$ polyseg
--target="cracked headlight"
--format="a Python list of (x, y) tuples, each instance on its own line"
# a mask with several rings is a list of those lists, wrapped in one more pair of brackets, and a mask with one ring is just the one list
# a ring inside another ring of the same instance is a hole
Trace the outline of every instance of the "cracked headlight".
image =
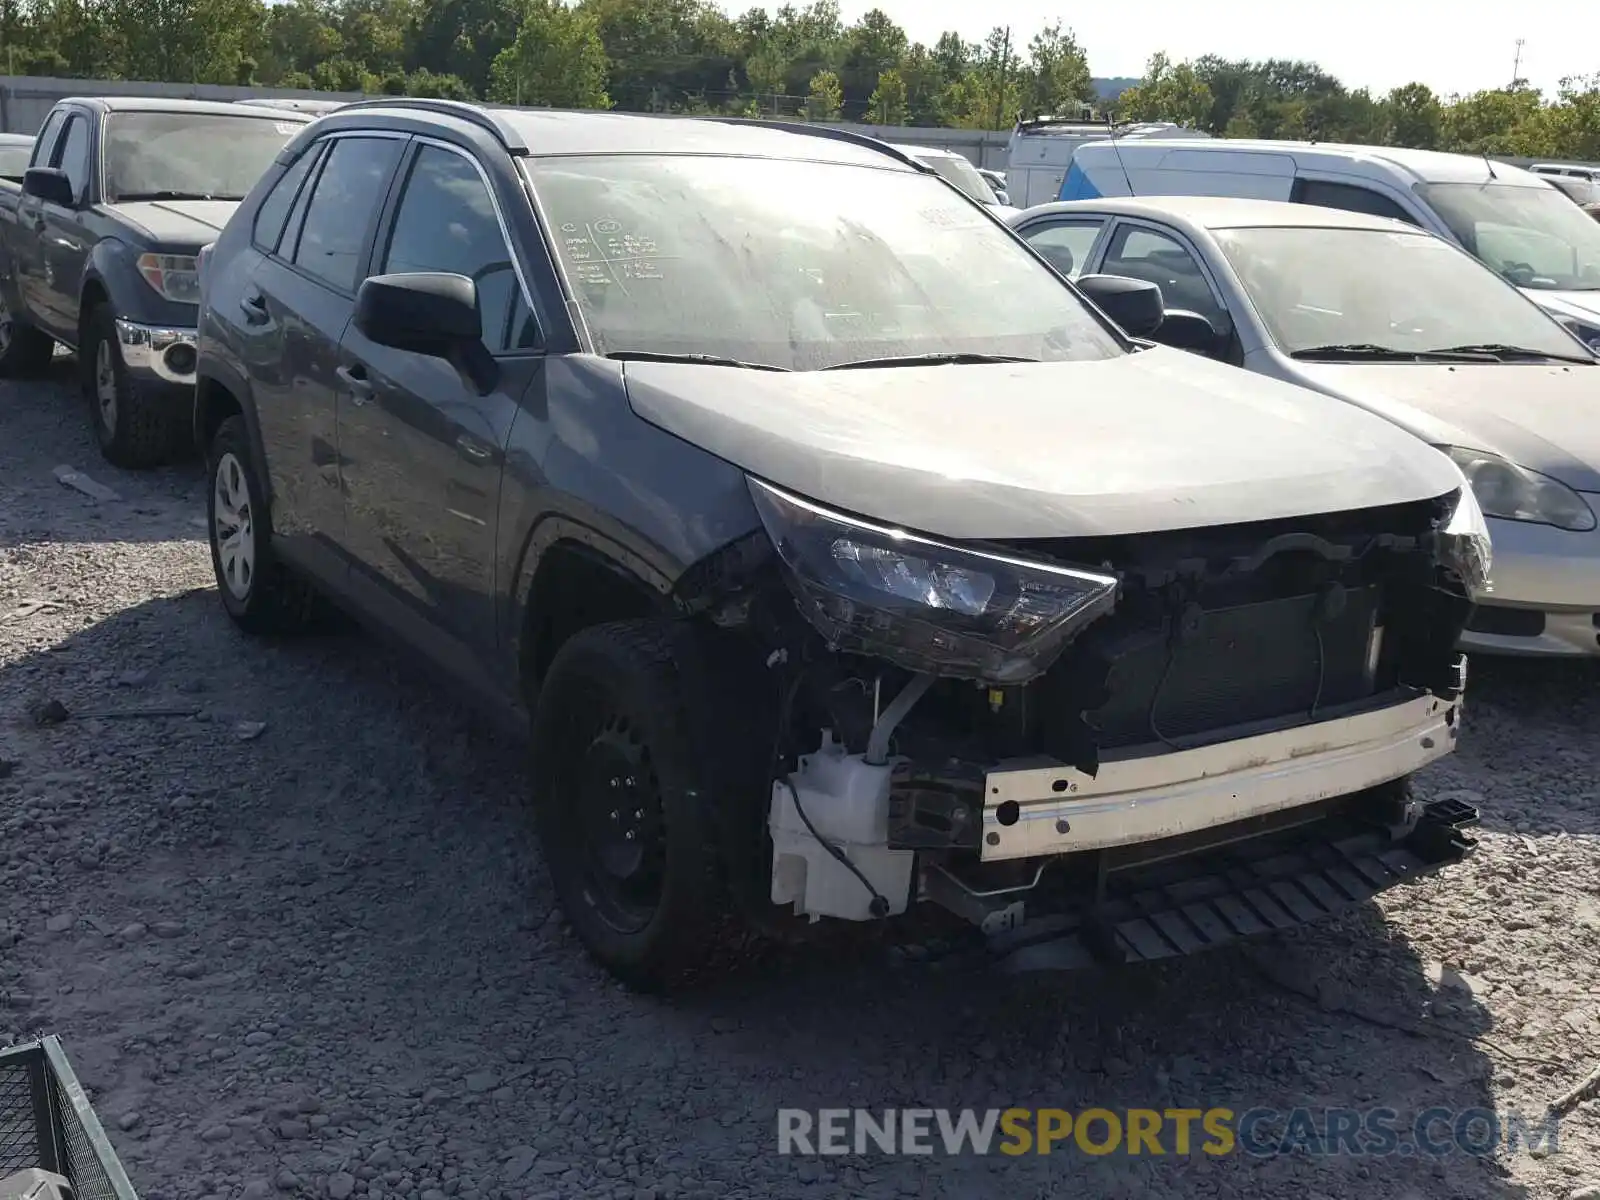
[(1439, 536), (1440, 560), (1443, 566), (1460, 580), (1472, 598), (1480, 598), (1491, 593), (1492, 542), (1482, 511), (1471, 486), (1464, 485), (1459, 491), (1455, 509)]
[(761, 519), (786, 569), (785, 573), (803, 615), (833, 647), (883, 658), (910, 670), (1007, 686), (1025, 683), (1043, 673), (1082, 629), (1114, 608), (1119, 579), (1102, 571), (1035, 562), (950, 545), (849, 518), (751, 478), (750, 491)]
[(1546, 524), (1565, 530), (1582, 532), (1596, 529), (1596, 516), (1584, 498), (1571, 488), (1555, 479), (1529, 470), (1491, 453), (1458, 447), (1440, 447), (1452, 458), (1468, 480), (1484, 515), (1499, 519)]

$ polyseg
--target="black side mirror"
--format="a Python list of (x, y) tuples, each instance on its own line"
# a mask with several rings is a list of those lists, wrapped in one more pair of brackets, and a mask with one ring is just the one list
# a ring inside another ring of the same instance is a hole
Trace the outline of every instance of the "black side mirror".
[(1151, 336), (1152, 340), (1173, 348), (1214, 356), (1222, 347), (1223, 335), (1206, 316), (1189, 310), (1167, 309), (1161, 323)]
[(25, 194), (47, 202), (70, 208), (75, 206), (76, 200), (72, 184), (65, 171), (58, 168), (36, 168), (26, 169), (22, 189)]
[(483, 395), (493, 388), (496, 377), (496, 364), (482, 340), (480, 311), (475, 283), (466, 276), (447, 273), (406, 273), (370, 277), (359, 287), (352, 319), (357, 329), (372, 342), (399, 350), (442, 359), (457, 367)]
[(1165, 315), (1164, 301), (1159, 286), (1150, 282), (1121, 276), (1097, 274), (1080, 276), (1076, 282), (1078, 288), (1128, 334), (1134, 337), (1148, 338), (1161, 326)]

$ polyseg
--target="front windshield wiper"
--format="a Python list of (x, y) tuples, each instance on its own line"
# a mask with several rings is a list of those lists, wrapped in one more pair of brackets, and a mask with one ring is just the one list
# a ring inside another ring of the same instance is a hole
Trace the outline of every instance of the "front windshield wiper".
[(194, 192), (172, 190), (156, 191), (118, 194), (113, 203), (159, 201), (242, 201), (243, 195)]
[(1491, 355), (1501, 360), (1574, 362), (1592, 365), (1596, 360), (1573, 354), (1551, 353), (1507, 344), (1484, 343), (1452, 347), (1428, 352), (1439, 354), (1478, 354)]
[(728, 357), (695, 353), (678, 353), (643, 351), (613, 351), (603, 356), (614, 360), (693, 364), (775, 372), (788, 372), (789, 368), (772, 364), (751, 362)]
[(900, 367), (906, 366), (986, 364), (1007, 363), (1032, 363), (1042, 361), (1034, 358), (976, 353), (932, 353), (921, 355), (887, 357), (850, 361), (823, 368), (829, 370)]
[(1493, 354), (1477, 349), (1445, 350), (1409, 350), (1369, 343), (1322, 345), (1291, 352), (1290, 357), (1298, 360), (1401, 361), (1477, 362), (1498, 361)]

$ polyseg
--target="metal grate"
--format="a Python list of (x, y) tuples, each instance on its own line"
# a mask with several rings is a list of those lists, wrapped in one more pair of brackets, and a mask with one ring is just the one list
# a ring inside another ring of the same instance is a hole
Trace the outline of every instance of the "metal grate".
[(17, 1171), (35, 1167), (59, 1173), (71, 1182), (76, 1200), (139, 1200), (122, 1166), (55, 1036), (40, 1041), (0, 1051), (0, 1180)]
[(43, 1159), (40, 1152), (34, 1097), (36, 1093), (33, 1064), (0, 1057), (0, 1180), (19, 1170), (41, 1165)]

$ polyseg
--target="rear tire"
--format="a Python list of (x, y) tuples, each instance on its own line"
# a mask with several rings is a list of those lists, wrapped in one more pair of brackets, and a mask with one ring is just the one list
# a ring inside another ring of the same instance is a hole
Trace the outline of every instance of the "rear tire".
[(697, 753), (690, 722), (695, 693), (682, 658), (695, 650), (685, 627), (659, 620), (635, 620), (590, 627), (574, 635), (558, 652), (541, 686), (534, 719), (532, 776), (534, 805), (546, 861), (561, 907), (589, 954), (624, 984), (641, 991), (662, 991), (685, 981), (709, 956), (728, 912), (716, 845), (716, 811), (727, 799), (714, 784), (704, 755)]
[(207, 520), (212, 560), (224, 608), (241, 629), (255, 635), (298, 633), (316, 626), (321, 607), (320, 598), (312, 586), (274, 556), (270, 514), (264, 501), (265, 491), (252, 463), (245, 423), (240, 415), (223, 420), (207, 452)]
[(82, 386), (96, 440), (104, 458), (115, 466), (132, 469), (150, 468), (170, 461), (179, 455), (182, 435), (189, 430), (179, 404), (160, 390), (130, 376), (122, 359), (112, 309), (102, 302), (94, 307), (87, 317), (79, 358)]
[(55, 347), (55, 340), (12, 314), (5, 296), (0, 292), (0, 378), (19, 378), (34, 377), (44, 373), (49, 367)]

